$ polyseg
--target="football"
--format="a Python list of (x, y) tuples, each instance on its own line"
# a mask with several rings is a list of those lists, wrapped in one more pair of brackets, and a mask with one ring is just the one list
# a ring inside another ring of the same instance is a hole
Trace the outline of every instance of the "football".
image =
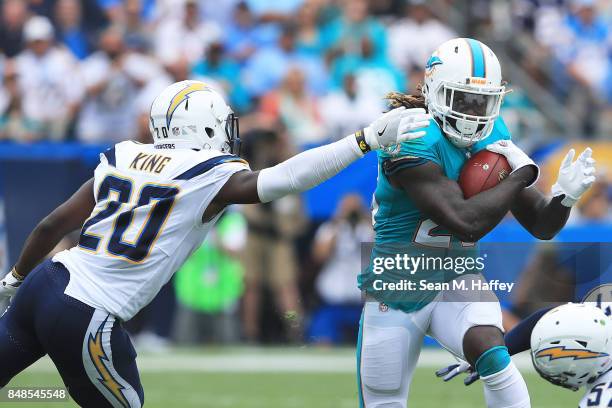
[(509, 164), (504, 156), (487, 150), (482, 150), (471, 157), (464, 165), (461, 171), (458, 182), (463, 192), (465, 198), (469, 198), (481, 192), (493, 187), (510, 174), (511, 168)]

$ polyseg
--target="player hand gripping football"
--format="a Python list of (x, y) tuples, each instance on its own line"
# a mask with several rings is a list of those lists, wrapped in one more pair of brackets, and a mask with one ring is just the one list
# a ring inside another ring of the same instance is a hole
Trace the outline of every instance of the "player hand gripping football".
[(363, 130), (365, 142), (368, 146), (363, 146), (360, 142), (360, 148), (364, 153), (370, 150), (376, 150), (382, 147), (387, 147), (395, 145), (407, 140), (412, 140), (424, 136), (426, 132), (422, 129), (428, 126), (431, 118), (422, 108), (417, 108), (407, 109), (404, 107), (400, 107), (387, 112), (375, 120), (367, 127)]
[(552, 193), (554, 197), (564, 195), (561, 204), (567, 207), (572, 207), (591, 186), (595, 182), (596, 178), (595, 160), (592, 157), (592, 149), (587, 147), (580, 155), (576, 161), (573, 161), (575, 154), (575, 149), (570, 149), (563, 160), (561, 165), (556, 183), (552, 187)]
[[(424, 128), (430, 125), (430, 116), (421, 108), (406, 109), (402, 107), (394, 109), (378, 117), (369, 126), (335, 142), (302, 152), (283, 162), (255, 173), (241, 172), (234, 175), (225, 185), (215, 199), (223, 206), (235, 203), (269, 202), (287, 195), (305, 191), (327, 180), (372, 150), (393, 146), (405, 141), (423, 137), (426, 133)], [(250, 189), (244, 187), (245, 185), (256, 188)]]
[(513, 173), (522, 168), (528, 166), (532, 166), (536, 169), (535, 177), (528, 185), (528, 187), (532, 186), (538, 180), (540, 171), (539, 168), (531, 158), (510, 140), (500, 140), (492, 144), (486, 146), (486, 149), (492, 152), (505, 156), (511, 168)]
[(21, 284), (24, 279), (18, 274), (14, 268), (0, 281), (0, 299), (5, 298), (9, 298), (13, 296), (16, 292), (18, 288)]

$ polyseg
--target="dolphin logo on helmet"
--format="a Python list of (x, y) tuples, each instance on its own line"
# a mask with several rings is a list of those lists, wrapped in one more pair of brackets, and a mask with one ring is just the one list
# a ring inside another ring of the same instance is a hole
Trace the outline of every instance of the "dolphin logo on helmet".
[(436, 55), (432, 55), (426, 64), (425, 68), (426, 70), (430, 70), (436, 65), (442, 64), (443, 63), (441, 59), (437, 56)]

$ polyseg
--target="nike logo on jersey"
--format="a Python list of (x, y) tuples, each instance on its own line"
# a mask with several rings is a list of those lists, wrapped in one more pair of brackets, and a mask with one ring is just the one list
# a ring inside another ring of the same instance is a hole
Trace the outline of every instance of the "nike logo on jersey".
[(134, 170), (145, 171), (158, 174), (162, 172), (167, 164), (173, 159), (170, 157), (157, 154), (152, 154), (138, 153), (130, 165), (129, 168)]

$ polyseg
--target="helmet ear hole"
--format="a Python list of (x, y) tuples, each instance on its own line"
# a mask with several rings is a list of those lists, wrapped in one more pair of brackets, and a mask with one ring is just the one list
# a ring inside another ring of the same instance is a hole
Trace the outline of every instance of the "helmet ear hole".
[(206, 127), (205, 130), (209, 138), (213, 138), (214, 136), (214, 130), (212, 128), (208, 127)]

